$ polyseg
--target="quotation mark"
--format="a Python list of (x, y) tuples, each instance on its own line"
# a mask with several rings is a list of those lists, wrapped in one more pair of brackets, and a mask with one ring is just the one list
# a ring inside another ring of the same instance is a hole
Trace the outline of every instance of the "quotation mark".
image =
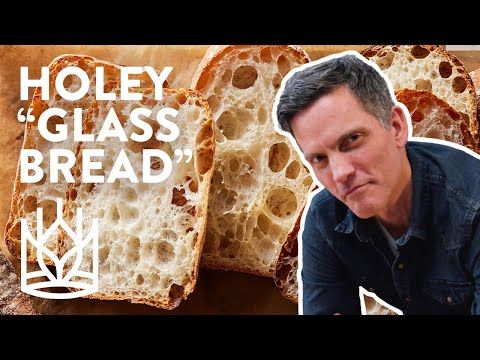
[(24, 109), (25, 108), (22, 108), (18, 111), (17, 116), (18, 121), (22, 123), (26, 121), (28, 122), (32, 122), (35, 121), (35, 117), (30, 113), (33, 111), (33, 108), (29, 108), (27, 112), (27, 116), (23, 115)]
[(181, 149), (175, 149), (174, 154), (174, 155), (179, 158), (176, 161), (176, 163), (179, 163), (182, 159), (184, 155), (188, 157), (187, 158), (186, 163), (190, 162), (192, 158), (193, 155), (191, 150), (190, 149), (186, 149), (182, 151)]

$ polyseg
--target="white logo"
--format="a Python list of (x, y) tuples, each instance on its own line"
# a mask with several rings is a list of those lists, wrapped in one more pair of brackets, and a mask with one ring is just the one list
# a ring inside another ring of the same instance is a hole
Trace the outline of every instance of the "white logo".
[[(98, 219), (93, 219), (88, 235), (83, 239), (82, 214), (82, 209), (77, 209), (77, 232), (75, 233), (62, 218), (63, 200), (57, 198), (56, 221), (43, 233), (43, 208), (37, 208), (37, 234), (36, 238), (30, 233), (26, 219), (21, 218), (21, 291), (34, 296), (51, 299), (68, 299), (80, 297), (94, 293), (98, 290)], [(54, 235), (60, 226), (73, 241), (73, 246), (60, 259), (49, 249), (44, 245), (50, 236)], [(27, 267), (27, 240), (36, 250), (37, 261), (41, 270), (28, 272)], [(93, 267), (91, 272), (79, 270), (82, 261), (85, 247), (91, 242)], [(46, 292), (41, 288), (63, 287), (81, 289), (78, 291), (59, 293)], [(56, 276), (45, 266), (44, 255), (48, 256), (53, 262), (56, 270)], [(72, 256), (76, 256), (68, 272), (64, 275), (65, 264)], [(47, 277), (49, 281), (43, 281), (27, 284), (27, 280), (38, 277)], [(77, 279), (72, 280), (73, 276)]]

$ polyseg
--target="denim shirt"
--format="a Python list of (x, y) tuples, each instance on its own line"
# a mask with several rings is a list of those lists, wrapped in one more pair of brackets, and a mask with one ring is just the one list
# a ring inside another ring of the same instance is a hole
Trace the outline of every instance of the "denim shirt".
[(410, 225), (404, 236), (397, 240), (399, 256), (395, 256), (388, 250), (383, 234), (374, 218), (359, 219), (341, 202), (325, 189), (314, 196), (307, 213), (302, 239), (303, 314), (360, 314), (359, 285), (373, 292), (388, 303), (402, 310), (404, 314), (480, 314), (480, 160), (460, 150), (444, 145), (411, 141), (405, 146), (412, 171), (413, 199)]

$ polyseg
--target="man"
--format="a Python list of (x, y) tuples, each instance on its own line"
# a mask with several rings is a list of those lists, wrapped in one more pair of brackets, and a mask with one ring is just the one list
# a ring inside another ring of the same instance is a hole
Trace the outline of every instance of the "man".
[(409, 129), (403, 108), (396, 105), (393, 93), (379, 71), (356, 54), (348, 54), (312, 65), (308, 65), (292, 75), (286, 83), (276, 110), (279, 126), (292, 135), (314, 175), (325, 188), (313, 197), (309, 206), (302, 235), (303, 314), (360, 314), (359, 285), (375, 293), (386, 302), (408, 314), (480, 314), (480, 161), (462, 150), (434, 143), (407, 141)]

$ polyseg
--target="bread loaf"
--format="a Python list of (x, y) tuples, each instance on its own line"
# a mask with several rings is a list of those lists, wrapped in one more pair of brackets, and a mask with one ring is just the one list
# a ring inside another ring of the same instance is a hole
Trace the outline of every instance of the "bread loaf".
[(452, 54), (438, 46), (430, 45), (389, 45), (385, 46), (372, 46), (361, 52), (367, 58), (376, 62), (392, 82), (395, 91), (406, 89), (429, 91), (447, 103), (461, 115), (468, 127), (471, 134), (475, 136), (478, 132), (477, 111), (475, 91), (472, 81), (461, 62)]
[(413, 131), (413, 136), (433, 138), (449, 141), (468, 147), (475, 151), (478, 143), (477, 137), (472, 135), (469, 131), (468, 123), (466, 123), (460, 114), (451, 107), (444, 101), (438, 98), (430, 92), (405, 89), (396, 93), (397, 100), (405, 105), (411, 114)]
[(305, 202), (312, 179), (287, 139), (275, 132), (271, 116), (274, 99), (282, 79), (292, 68), (308, 62), (308, 55), (298, 47), (282, 46), (220, 46), (209, 48), (192, 80), (192, 86), (204, 94), (212, 109), (217, 145), (209, 203), (209, 212), (205, 246), (202, 256), (202, 263), (208, 268), (234, 270), (266, 276), (273, 276), (277, 259), (283, 244)]

